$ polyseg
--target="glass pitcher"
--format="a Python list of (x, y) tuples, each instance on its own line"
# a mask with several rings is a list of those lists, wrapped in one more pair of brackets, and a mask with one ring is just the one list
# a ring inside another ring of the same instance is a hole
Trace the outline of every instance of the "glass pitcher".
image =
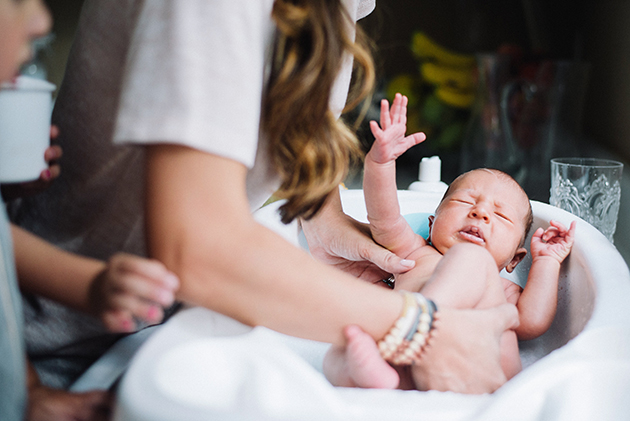
[(511, 125), (509, 121), (507, 101), (509, 100), (507, 93), (510, 89), (511, 78), (510, 73), (510, 57), (504, 54), (477, 54), (477, 94), (475, 102), (471, 111), (471, 115), (462, 144), (461, 167), (462, 172), (481, 167), (488, 167), (503, 170), (518, 179), (522, 161), (512, 134)]
[(542, 61), (530, 67), (530, 77), (513, 76), (510, 71), (510, 56), (497, 54), (481, 54), (477, 56), (478, 70), (478, 93), (462, 146), (461, 167), (462, 172), (475, 168), (488, 167), (500, 169), (513, 176), (523, 187), (532, 200), (547, 201), (549, 197), (548, 187), (550, 182), (549, 163), (554, 156), (579, 156), (578, 148), (581, 132), (582, 113), (590, 66), (586, 63), (570, 61)]

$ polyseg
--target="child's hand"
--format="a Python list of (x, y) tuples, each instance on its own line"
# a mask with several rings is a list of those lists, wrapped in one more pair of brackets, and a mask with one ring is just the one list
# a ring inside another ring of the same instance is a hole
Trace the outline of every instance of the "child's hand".
[(424, 141), (426, 137), (424, 133), (416, 133), (405, 137), (406, 130), (407, 110), (407, 97), (397, 93), (391, 108), (391, 114), (387, 100), (381, 100), (380, 128), (376, 121), (370, 121), (370, 127), (375, 139), (368, 155), (377, 163), (384, 163), (394, 161), (401, 155), (410, 148)]
[(166, 269), (163, 264), (155, 260), (151, 260), (124, 253), (118, 253), (111, 258), (106, 267), (93, 281), (90, 290), (90, 305), (95, 313), (109, 330), (119, 332), (130, 332), (137, 329), (135, 319), (140, 319), (150, 323), (160, 323), (163, 317), (163, 308), (171, 306), (175, 298), (175, 292), (179, 286), (179, 281), (175, 275)]
[[(57, 161), (62, 155), (62, 148), (57, 145), (52, 145), (45, 150), (44, 159), (48, 163), (49, 167), (41, 172), (38, 180), (19, 183), (2, 184), (2, 198), (6, 201), (13, 200), (22, 197), (30, 196), (40, 192), (48, 188), (53, 181), (60, 175), (60, 167)], [(58, 127), (53, 125), (50, 132), (51, 140), (57, 138), (59, 131)]]
[(567, 257), (571, 250), (573, 244), (576, 225), (575, 220), (571, 224), (569, 230), (561, 223), (551, 220), (550, 227), (545, 230), (541, 227), (533, 234), (530, 247), (532, 255), (532, 259), (545, 256), (555, 258), (560, 264)]

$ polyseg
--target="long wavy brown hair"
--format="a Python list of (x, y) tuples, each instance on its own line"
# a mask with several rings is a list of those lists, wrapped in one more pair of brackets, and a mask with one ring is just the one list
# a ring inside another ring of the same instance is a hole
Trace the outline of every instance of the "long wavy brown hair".
[(374, 83), (374, 67), (367, 38), (358, 27), (354, 42), (348, 34), (349, 25), (354, 25), (340, 0), (276, 0), (273, 7), (273, 18), (277, 26), (274, 51), (274, 59), (268, 87), (263, 100), (263, 128), (269, 138), (269, 153), (272, 164), (281, 176), (281, 186), (274, 196), (288, 200), (280, 209), (282, 220), (285, 224), (298, 217), (308, 219), (315, 215), (331, 192), (345, 179), (352, 162), (362, 157), (362, 152), (355, 134), (342, 120), (336, 119), (329, 107), (331, 91), (347, 51), (354, 57), (353, 83), (346, 109), (354, 108), (371, 94)]

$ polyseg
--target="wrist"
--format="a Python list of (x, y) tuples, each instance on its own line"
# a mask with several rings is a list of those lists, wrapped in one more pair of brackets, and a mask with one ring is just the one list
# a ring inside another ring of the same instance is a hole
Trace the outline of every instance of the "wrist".
[(107, 281), (107, 264), (100, 262), (99, 266), (95, 268), (94, 273), (89, 283), (83, 302), (83, 311), (88, 314), (98, 317), (103, 309), (103, 304), (105, 297), (105, 285)]
[(537, 256), (533, 256), (532, 259), (532, 265), (535, 264), (543, 264), (557, 266), (559, 268), (562, 262), (557, 256), (545, 255), (539, 255)]
[(400, 316), (382, 340), (377, 343), (380, 353), (384, 360), (397, 365), (407, 365), (419, 362), (423, 350), (428, 341), (433, 329), (433, 323), (437, 316), (437, 308), (434, 302), (427, 299), (419, 293), (411, 293), (403, 291), (404, 301), (404, 306)]

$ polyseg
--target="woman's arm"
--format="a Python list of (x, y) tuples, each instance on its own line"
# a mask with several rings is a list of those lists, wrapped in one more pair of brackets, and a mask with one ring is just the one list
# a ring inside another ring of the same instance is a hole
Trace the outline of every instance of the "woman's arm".
[[(256, 223), (250, 213), (245, 192), (246, 167), (234, 161), (180, 146), (157, 145), (147, 147), (147, 232), (150, 255), (162, 261), (179, 276), (181, 284), (178, 296), (182, 300), (212, 309), (250, 325), (262, 325), (289, 335), (344, 345), (343, 327), (355, 324), (376, 339), (381, 339), (399, 316), (403, 305), (403, 297), (398, 293), (371, 285), (315, 260), (304, 251), (290, 244), (268, 229)], [(437, 351), (427, 353), (425, 362), (430, 369), (430, 386), (444, 390), (451, 388), (470, 393), (492, 392), (506, 381), (499, 363), (499, 339), (503, 331), (515, 327), (518, 321), (514, 307), (464, 311), (444, 309), (439, 312), (438, 334), (433, 338), (431, 348)]]
[(304, 251), (295, 247), (270, 230), (255, 222), (250, 212), (245, 190), (246, 167), (232, 160), (180, 146), (157, 145), (148, 147), (147, 162), (147, 228), (149, 252), (179, 276), (181, 284), (178, 297), (188, 302), (207, 307), (250, 325), (263, 325), (287, 334), (340, 344), (344, 343), (342, 327), (356, 323), (373, 337), (381, 339), (399, 315), (403, 301), (399, 294), (372, 286), (315, 260)]

